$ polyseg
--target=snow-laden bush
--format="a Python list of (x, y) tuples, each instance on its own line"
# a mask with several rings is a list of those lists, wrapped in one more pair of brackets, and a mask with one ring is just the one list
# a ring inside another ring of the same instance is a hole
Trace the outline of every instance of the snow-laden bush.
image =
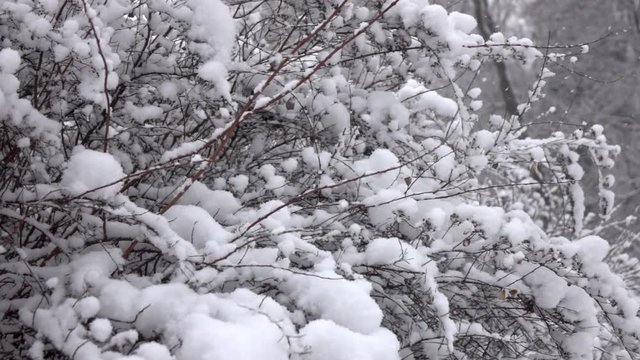
[[(596, 234), (613, 209), (612, 177), (607, 172), (620, 148), (608, 144), (600, 125), (533, 139), (525, 135), (532, 107), (552, 73), (545, 65), (551, 49), (534, 47), (529, 40), (493, 35), (487, 40), (474, 33), (475, 19), (420, 0), (336, 1), (107, 0), (6, 0), (0, 3), (0, 241), (0, 354), (3, 359), (142, 359), (146, 360), (283, 359), (336, 360), (550, 358), (587, 359), (631, 359), (638, 355), (640, 331), (639, 304), (605, 261), (610, 245)], [(481, 88), (474, 82), (487, 58), (541, 67), (538, 77), (517, 114), (481, 116)], [(580, 155), (592, 158), (600, 180), (597, 189), (582, 189)], [(585, 213), (584, 191), (600, 194), (599, 215)]]

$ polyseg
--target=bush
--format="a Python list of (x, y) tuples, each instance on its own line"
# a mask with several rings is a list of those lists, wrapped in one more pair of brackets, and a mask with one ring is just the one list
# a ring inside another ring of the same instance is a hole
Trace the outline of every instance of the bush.
[[(590, 225), (594, 215), (585, 214), (580, 153), (593, 159), (598, 175), (599, 216), (604, 222), (613, 210), (612, 176), (608, 172), (620, 147), (609, 145), (599, 125), (541, 138), (524, 137), (532, 104), (540, 98), (551, 72), (545, 60), (563, 56), (549, 48), (496, 33), (486, 40), (474, 33), (474, 18), (420, 1), (238, 1), (225, 4), (219, 0), (7, 1), (0, 4), (0, 121), (3, 170), (0, 180), (0, 307), (2, 314), (0, 349), (3, 358), (138, 359), (359, 359), (632, 358), (638, 354), (640, 332), (639, 303), (605, 262), (609, 246)], [(487, 59), (543, 65), (526, 101), (515, 114), (480, 116), (481, 90), (474, 82)]]

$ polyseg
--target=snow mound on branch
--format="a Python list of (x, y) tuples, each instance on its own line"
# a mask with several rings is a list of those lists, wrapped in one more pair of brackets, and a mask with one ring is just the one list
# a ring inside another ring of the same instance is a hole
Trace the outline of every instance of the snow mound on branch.
[(368, 335), (359, 334), (339, 325), (335, 324), (333, 321), (321, 319), (317, 320), (311, 322), (301, 330), (303, 344), (309, 347), (310, 351), (305, 359), (314, 360), (390, 360), (399, 359), (399, 345), (398, 341), (393, 333), (386, 329), (378, 329), (374, 332)]
[[(60, 124), (47, 118), (31, 106), (31, 101), (21, 98), (19, 94), (20, 82), (18, 78), (14, 75), (19, 69), (21, 65), (21, 58), (19, 52), (10, 48), (5, 48), (0, 50), (0, 122), (8, 121), (25, 129), (29, 137), (34, 138), (43, 136), (48, 143), (56, 144), (59, 143), (58, 135), (60, 130)], [(28, 138), (24, 138), (23, 142), (28, 141)]]
[(368, 265), (394, 265), (409, 270), (416, 271), (420, 271), (423, 257), (416, 249), (404, 241), (396, 238), (377, 238), (368, 244), (365, 252), (366, 260)]
[(186, 240), (190, 240), (194, 245), (196, 249), (203, 248), (207, 243), (211, 241), (222, 244), (227, 243), (234, 235), (228, 232), (206, 211), (198, 206), (190, 205), (173, 205), (163, 216), (168, 219), (171, 228), (181, 237)]
[[(288, 318), (288, 312), (271, 298), (258, 295), (246, 289), (239, 289), (227, 295), (198, 294), (183, 284), (175, 283), (171, 284), (153, 285), (141, 290), (135, 288), (123, 281), (110, 280), (109, 285), (102, 288), (100, 301), (113, 305), (104, 308), (103, 315), (120, 316), (124, 313), (135, 318), (135, 330), (146, 337), (161, 333), (176, 350), (176, 358), (186, 360), (219, 359), (230, 359), (247, 360), (259, 358), (284, 360), (288, 358), (289, 345), (286, 337), (294, 335), (296, 330)], [(159, 358), (170, 358), (165, 348), (158, 344), (152, 343), (146, 347), (140, 347), (139, 352), (148, 356), (155, 353), (163, 355)], [(122, 308), (115, 302), (116, 298), (130, 299), (134, 306), (129, 308)]]
[(477, 21), (473, 16), (453, 11), (448, 16), (449, 21), (453, 24), (453, 27), (457, 30), (461, 31), (466, 34), (470, 34), (477, 26)]
[(0, 50), (0, 70), (1, 72), (13, 74), (18, 70), (21, 61), (20, 56), (18, 52), (12, 49), (8, 48), (3, 48), (5, 49)]
[(229, 222), (233, 222), (233, 214), (242, 207), (239, 200), (233, 196), (233, 194), (227, 191), (221, 190), (210, 190), (207, 186), (200, 182), (194, 182), (185, 193), (179, 202), (182, 204), (186, 204), (197, 205), (208, 212), (212, 216), (222, 223)]
[[(119, 268), (124, 262), (120, 250), (113, 249), (108, 251), (94, 251), (88, 252), (74, 259), (70, 264), (70, 279), (69, 284), (72, 291), (77, 294), (82, 294), (91, 286), (99, 285), (104, 278)], [(90, 305), (84, 304), (79, 309), (83, 313), (92, 312), (87, 309)], [(98, 306), (102, 305), (98, 302)]]
[(136, 355), (141, 356), (144, 360), (172, 360), (174, 359), (166, 346), (155, 342), (143, 343), (136, 351)]
[(473, 16), (457, 12), (448, 13), (446, 9), (440, 5), (434, 4), (430, 4), (426, 1), (412, 0), (400, 0), (392, 10), (387, 13), (386, 17), (399, 17), (406, 28), (416, 27), (422, 25), (431, 32), (439, 37), (440, 40), (445, 40), (453, 53), (464, 53), (462, 44), (472, 44), (480, 39), (471, 32), (477, 27), (477, 22)]
[[(229, 8), (221, 0), (190, 0), (189, 5), (193, 12), (192, 25), (189, 34), (190, 38), (196, 41), (201, 41), (206, 42), (210, 48), (200, 47), (196, 48), (202, 57), (209, 58), (215, 57), (219, 61), (225, 63), (229, 62), (235, 43), (235, 24)], [(191, 44), (192, 47), (196, 47), (196, 44)]]
[(392, 130), (397, 130), (408, 125), (409, 123), (409, 112), (399, 100), (395, 94), (391, 92), (385, 92), (377, 91), (369, 94), (367, 105), (370, 113), (369, 122), (370, 126), (376, 129), (383, 129), (387, 127)]
[(85, 193), (91, 191), (84, 196), (91, 198), (98, 199), (109, 199), (116, 195), (122, 187), (122, 182), (118, 182), (125, 176), (121, 165), (111, 154), (86, 149), (82, 147), (77, 147), (74, 151), (70, 159), (66, 170), (64, 171), (61, 184), (70, 195), (77, 196)]
[(450, 98), (444, 97), (433, 90), (430, 90), (413, 79), (409, 79), (403, 88), (398, 91), (398, 97), (401, 101), (405, 101), (409, 99), (415, 99), (414, 109), (417, 110), (432, 111), (436, 114), (441, 116), (454, 117), (458, 110), (458, 106), (456, 102)]
[(206, 61), (198, 68), (198, 74), (201, 78), (214, 84), (219, 95), (230, 99), (230, 87), (226, 79), (227, 75), (226, 65), (230, 62), (235, 40), (235, 24), (229, 8), (221, 0), (191, 0), (189, 5), (193, 11), (192, 24), (189, 35), (193, 41), (190, 45), (191, 49), (199, 54)]
[(113, 328), (110, 321), (107, 319), (100, 318), (93, 321), (90, 325), (91, 336), (98, 341), (103, 342), (107, 340), (110, 336), (112, 332)]
[(370, 295), (372, 287), (369, 282), (362, 280), (350, 281), (342, 278), (334, 272), (329, 270), (325, 270), (314, 274), (293, 276), (287, 283), (299, 306), (315, 315), (331, 321), (345, 328), (364, 334), (371, 334), (379, 329), (383, 315), (381, 310)]

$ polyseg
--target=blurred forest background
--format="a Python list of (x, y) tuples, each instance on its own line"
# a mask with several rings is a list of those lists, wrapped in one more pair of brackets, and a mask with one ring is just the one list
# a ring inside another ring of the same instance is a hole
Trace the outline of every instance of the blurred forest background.
[[(574, 61), (559, 61), (548, 65), (556, 74), (546, 88), (547, 97), (536, 105), (540, 111), (527, 113), (545, 115), (526, 119), (522, 123), (530, 123), (528, 132), (538, 134), (563, 129), (585, 128), (596, 123), (603, 124), (609, 141), (622, 146), (622, 154), (618, 157), (614, 171), (615, 177), (616, 209), (612, 218), (605, 225), (604, 234), (611, 240), (625, 240), (630, 242), (635, 256), (640, 255), (640, 241), (636, 240), (640, 231), (640, 222), (629, 217), (638, 216), (640, 201), (640, 83), (640, 0), (564, 0), (560, 1), (542, 0), (441, 0), (436, 2), (451, 10), (473, 14), (478, 20), (478, 31), (486, 38), (494, 32), (502, 32), (507, 37), (516, 34), (529, 37), (538, 45), (549, 45), (548, 52), (567, 51), (562, 48), (568, 45), (588, 44), (588, 53), (583, 53), (583, 47), (574, 47)], [(541, 64), (536, 64), (527, 71), (501, 63), (485, 64), (484, 70), (475, 81), (490, 82), (500, 86), (489, 86), (484, 89), (496, 89), (496, 93), (483, 93), (488, 100), (483, 106), (486, 113), (513, 114), (516, 105), (527, 101), (527, 86), (539, 73)], [(584, 162), (586, 174), (584, 182), (598, 181), (595, 168)], [(597, 212), (597, 194), (587, 194), (588, 211)]]

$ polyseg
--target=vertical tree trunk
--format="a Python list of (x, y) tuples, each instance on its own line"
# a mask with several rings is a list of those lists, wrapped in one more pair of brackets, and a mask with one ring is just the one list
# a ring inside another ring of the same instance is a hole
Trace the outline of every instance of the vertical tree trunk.
[[(517, 108), (518, 102), (513, 91), (506, 67), (505, 62), (494, 62), (499, 80), (502, 95), (505, 106), (505, 112), (509, 115), (517, 113)], [(474, 0), (475, 16), (478, 22), (478, 26), (480, 33), (485, 39), (489, 37), (495, 29), (495, 25), (487, 5), (487, 0)]]

